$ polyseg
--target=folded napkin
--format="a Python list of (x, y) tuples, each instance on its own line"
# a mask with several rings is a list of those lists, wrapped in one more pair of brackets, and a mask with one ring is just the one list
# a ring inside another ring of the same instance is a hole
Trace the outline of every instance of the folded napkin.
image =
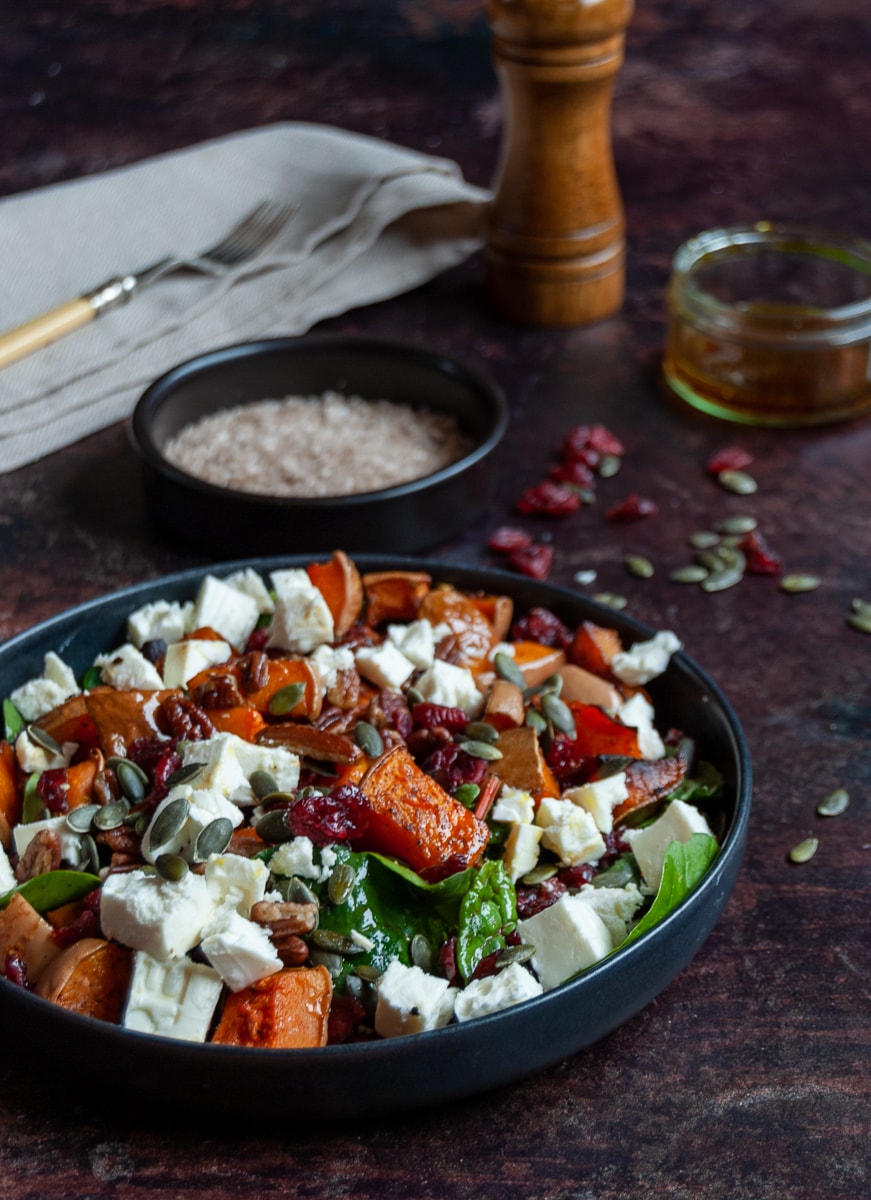
[(0, 471), (10, 471), (128, 416), (142, 390), (161, 373), (198, 353), (257, 337), (301, 334), (319, 320), (407, 291), (463, 260), (480, 245), (487, 192), (466, 182), (455, 164), (374, 139), (314, 125), (286, 123), (227, 137), (111, 172), (12, 197), (0, 202), (0, 259), (5, 277), (0, 302), (0, 330), (5, 330), (75, 296), (88, 293), (110, 277), (140, 269), (167, 255), (192, 256), (215, 242), (262, 199), (300, 205), (289, 225), (261, 257), (218, 280), (185, 272), (169, 276), (83, 328), (0, 371)]

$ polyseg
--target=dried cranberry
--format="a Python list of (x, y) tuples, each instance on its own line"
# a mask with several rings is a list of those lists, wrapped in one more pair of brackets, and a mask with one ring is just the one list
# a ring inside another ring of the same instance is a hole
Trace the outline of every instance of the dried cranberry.
[(443, 727), (453, 734), (462, 731), (470, 720), (464, 710), (458, 707), (452, 707), (426, 702), (419, 702), (412, 707), (412, 717), (416, 728), (431, 729), (438, 727)]
[(608, 510), (605, 515), (607, 520), (616, 521), (631, 521), (655, 515), (658, 511), (658, 507), (654, 501), (642, 497), (637, 493), (630, 493), (626, 498)]
[(624, 830), (620, 827), (604, 835), (605, 847), (605, 852), (598, 861), (597, 868), (602, 870), (609, 866), (621, 855), (630, 852), (630, 847), (623, 837)]
[(256, 652), (264, 650), (269, 640), (271, 630), (267, 627), (261, 627), (255, 629), (250, 635), (244, 648), (246, 653)]
[(456, 743), (450, 743), (437, 750), (422, 763), (422, 769), (431, 776), (447, 791), (452, 794), (461, 785), (467, 783), (481, 784), (488, 768), (486, 761), (469, 755)]
[(471, 980), (476, 980), (490, 976), (495, 974), (497, 970), (497, 964), (503, 952), (501, 948), (480, 959), (471, 976)]
[(571, 890), (578, 890), (586, 884), (590, 884), (596, 873), (596, 869), (592, 864), (583, 863), (563, 868), (558, 872), (558, 879), (565, 884)]
[(450, 986), (461, 986), (462, 982), (460, 978), (456, 960), (457, 944), (457, 937), (452, 937), (442, 944), (439, 957), (443, 975), (448, 982)]
[(5, 957), (3, 973), (4, 977), (12, 983), (25, 989), (29, 989), (26, 965), (22, 957), (15, 950), (9, 950)]
[(73, 921), (52, 931), (52, 940), (62, 947), (67, 947), (82, 939), (99, 936), (99, 923), (97, 915), (91, 908), (84, 908)]
[(573, 638), (572, 633), (556, 614), (544, 607), (535, 607), (513, 624), (512, 631), (513, 640), (530, 640), (552, 648), (567, 649)]
[[(585, 462), (585, 456), (590, 452), (598, 456), (603, 455), (623, 456), (625, 452), (624, 446), (614, 434), (600, 423), (591, 426), (579, 425), (569, 430), (562, 444), (561, 450), (564, 457), (580, 459)], [(595, 465), (594, 462), (587, 465)]]
[(581, 499), (577, 492), (551, 480), (545, 480), (540, 483), (524, 490), (515, 505), (519, 512), (553, 516), (564, 516), (576, 511), (581, 507)]
[(360, 789), (351, 784), (343, 784), (326, 794), (316, 793), (302, 793), (288, 811), (287, 824), (294, 836), (307, 836), (316, 846), (356, 838), (364, 832), (369, 822), (371, 811), (369, 804)]
[(563, 791), (569, 787), (581, 786), (592, 778), (598, 766), (598, 757), (581, 754), (575, 744), (566, 734), (561, 733), (556, 735), (546, 753), (546, 761)]
[(569, 459), (554, 465), (548, 471), (549, 478), (559, 483), (567, 483), (582, 488), (593, 488), (595, 483), (595, 477), (590, 467), (584, 462), (579, 459)]
[(557, 902), (568, 890), (567, 886), (555, 876), (534, 887), (518, 885), (516, 889), (518, 918), (527, 919)]
[(36, 784), (36, 792), (50, 812), (56, 815), (68, 812), (67, 789), (67, 773), (65, 768), (50, 768), (42, 772)]
[(538, 580), (543, 580), (548, 577), (553, 563), (553, 549), (550, 545), (534, 544), (527, 547), (521, 547), (509, 553), (507, 557), (510, 566), (525, 576)]
[(496, 553), (507, 553), (513, 550), (528, 546), (532, 543), (533, 539), (531, 535), (520, 528), (509, 526), (501, 526), (492, 533), (487, 542), (488, 549)]
[(753, 455), (742, 448), (733, 446), (722, 449), (711, 456), (707, 461), (706, 470), (713, 475), (717, 475), (726, 470), (742, 470), (753, 462)]
[(348, 1042), (353, 1038), (356, 1028), (366, 1018), (366, 1011), (362, 1003), (355, 997), (345, 994), (333, 995), (331, 1002), (328, 1021), (328, 1044), (340, 1044)]
[(625, 448), (618, 438), (606, 426), (599, 424), (595, 424), (590, 427), (587, 445), (603, 455), (612, 455), (620, 457), (625, 454)]
[(743, 537), (738, 548), (745, 554), (745, 561), (746, 571), (753, 574), (772, 575), (779, 575), (782, 569), (782, 565), (778, 557), (772, 552), (759, 532), (755, 529)]

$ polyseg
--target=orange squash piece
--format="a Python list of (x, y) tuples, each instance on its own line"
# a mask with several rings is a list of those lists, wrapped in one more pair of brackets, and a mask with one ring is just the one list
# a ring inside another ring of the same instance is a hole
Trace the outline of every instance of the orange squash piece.
[(479, 593), (471, 595), (472, 601), (492, 627), (494, 635), (497, 641), (507, 640), (513, 618), (514, 606), (513, 600), (510, 596)]
[(500, 733), (497, 745), (503, 757), (493, 762), (488, 769), (488, 775), (496, 777), (507, 786), (522, 789), (536, 796), (547, 795), (553, 797), (559, 796), (560, 789), (544, 757), (537, 733), (529, 726), (524, 725), (506, 729)]
[(0, 742), (0, 844), (7, 849), (11, 839), (11, 830), (20, 821), (22, 799), (17, 785), (16, 762), (14, 750), (12, 744), (4, 740)]
[(90, 803), (97, 770), (97, 761), (93, 758), (88, 758), (66, 768), (66, 788), (64, 793), (67, 804), (68, 811)]
[(217, 731), (232, 734), (246, 741), (253, 742), (260, 731), (266, 723), (261, 713), (252, 705), (239, 705), (223, 709), (208, 708), (208, 716)]
[(448, 868), (455, 871), (474, 865), (480, 860), (489, 839), (488, 827), (451, 796), (433, 779), (422, 771), (404, 745), (396, 745), (377, 759), (361, 780), (360, 787), (372, 810), (370, 822), (359, 843), (361, 848), (400, 858), (420, 874), (433, 876)]
[(335, 639), (341, 638), (359, 619), (363, 604), (363, 584), (357, 567), (344, 551), (335, 550), (327, 563), (313, 563), (308, 566), (307, 572), (312, 583), (321, 592), (333, 618)]
[(102, 939), (84, 938), (64, 949), (48, 966), (41, 975), (35, 990), (39, 995), (64, 1008), (100, 1020), (116, 1024), (120, 1023), (129, 988), (133, 959), (130, 949)]
[(289, 711), (276, 714), (286, 718), (315, 720), (320, 714), (323, 702), (323, 689), (320, 678), (306, 658), (283, 658), (267, 659), (266, 667), (268, 675), (267, 682), (259, 690), (247, 694), (246, 701), (264, 715), (270, 713), (270, 704), (278, 692), (294, 684), (300, 683), (304, 685), (304, 692), (298, 703)]
[(575, 718), (576, 734), (573, 745), (577, 754), (587, 757), (594, 757), (600, 755), (612, 755), (625, 756), (639, 759), (643, 757), (639, 748), (636, 728), (624, 725), (596, 706), (572, 702), (569, 706)]
[(537, 687), (552, 675), (556, 674), (566, 662), (566, 654), (560, 649), (550, 647), (534, 641), (521, 640), (514, 643), (514, 662), (524, 676), (527, 687)]
[(605, 677), (611, 676), (610, 664), (616, 654), (622, 650), (622, 643), (619, 633), (614, 629), (599, 626), (592, 622), (583, 621), (577, 630), (568, 653), (569, 661), (590, 671), (594, 674)]
[(446, 624), (450, 630), (453, 643), (449, 659), (458, 666), (472, 667), (488, 661), (489, 654), (497, 640), (491, 623), (471, 598), (450, 585), (444, 584), (432, 589), (424, 598), (419, 609), (419, 616), (430, 621), (432, 625)]
[(170, 697), (183, 695), (177, 690), (150, 691), (128, 690), (118, 691), (110, 687), (101, 686), (87, 693), (86, 700), (88, 711), (93, 719), (98, 732), (100, 745), (106, 755), (126, 756), (127, 750), (133, 741), (141, 737), (150, 738), (161, 733), (156, 720), (156, 714), (162, 702)]
[(5, 962), (9, 953), (18, 954), (24, 963), (28, 981), (34, 984), (52, 960), (58, 956), (61, 950), (53, 936), (53, 929), (17, 891), (11, 897), (6, 907), (0, 911), (0, 963)]
[(327, 1044), (329, 1011), (332, 998), (332, 980), (326, 968), (319, 966), (312, 968), (287, 968), (228, 996), (212, 1042), (219, 1044), (270, 1049), (289, 1049), (323, 1047)]
[(385, 571), (366, 573), (362, 578), (365, 601), (365, 613), (368, 624), (374, 628), (387, 622), (410, 622), (417, 617), (422, 601), (430, 590), (431, 576), (425, 572)]
[(47, 732), (61, 745), (68, 742), (74, 742), (87, 751), (98, 745), (98, 731), (88, 709), (86, 696), (81, 694), (72, 697), (46, 714), (39, 718), (36, 724)]
[(626, 771), (626, 784), (629, 795), (621, 804), (614, 808), (613, 817), (615, 823), (622, 821), (631, 813), (655, 806), (680, 784), (686, 775), (688, 767), (688, 761), (682, 754), (654, 761), (640, 760), (629, 764)]

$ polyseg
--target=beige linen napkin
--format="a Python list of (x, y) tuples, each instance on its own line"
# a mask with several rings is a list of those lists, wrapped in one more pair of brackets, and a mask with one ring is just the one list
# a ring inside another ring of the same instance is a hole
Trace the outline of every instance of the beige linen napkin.
[(10, 328), (119, 274), (136, 270), (167, 255), (191, 256), (214, 242), (260, 200), (299, 203), (298, 211), (282, 235), (261, 257), (219, 280), (191, 274), (169, 276), (82, 329), (0, 371), (0, 471), (10, 471), (128, 416), (141, 392), (156, 376), (198, 353), (246, 339), (302, 333), (319, 320), (409, 290), (464, 259), (480, 245), (487, 192), (465, 182), (456, 164), (373, 139), (326, 127), (290, 122), (223, 138), (110, 172), (0, 201), (0, 255), (4, 283), (0, 297), (0, 330)]

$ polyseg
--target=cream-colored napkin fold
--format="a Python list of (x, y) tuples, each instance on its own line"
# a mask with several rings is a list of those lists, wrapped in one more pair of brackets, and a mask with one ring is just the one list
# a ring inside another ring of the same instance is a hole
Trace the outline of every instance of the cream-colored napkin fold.
[(315, 125), (286, 123), (231, 136), (99, 175), (12, 197), (0, 202), (0, 252), (4, 281), (0, 299), (0, 329), (10, 328), (119, 274), (136, 270), (167, 255), (192, 256), (216, 241), (261, 199), (300, 205), (288, 227), (261, 257), (218, 280), (188, 273), (168, 277), (82, 329), (0, 371), (0, 471), (10, 471), (128, 416), (142, 390), (158, 375), (194, 355), (238, 340), (303, 333), (318, 321), (413, 288), (468, 257), (481, 243), (487, 192), (465, 182), (456, 164), (375, 139)]

